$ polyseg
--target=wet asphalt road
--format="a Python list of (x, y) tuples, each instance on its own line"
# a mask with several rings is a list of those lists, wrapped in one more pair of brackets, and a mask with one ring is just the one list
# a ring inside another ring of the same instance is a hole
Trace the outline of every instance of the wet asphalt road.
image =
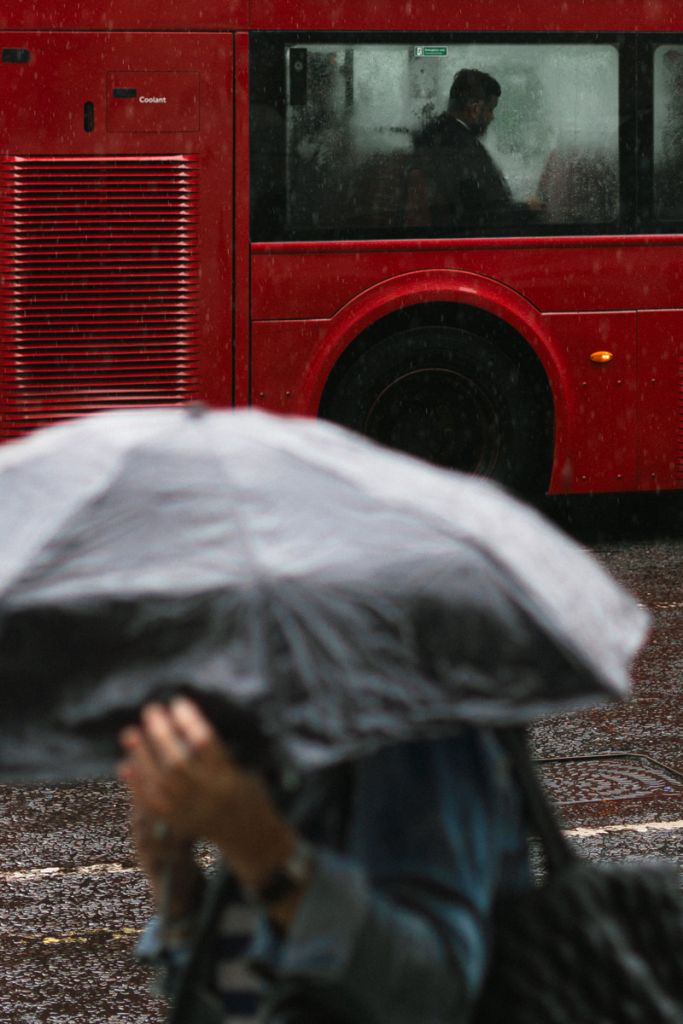
[[(146, 972), (132, 961), (131, 949), (149, 911), (149, 895), (128, 842), (125, 798), (115, 782), (98, 782), (76, 786), (0, 787), (3, 812), (0, 821), (0, 1024), (153, 1024), (164, 1019), (163, 1003), (149, 993)], [(654, 626), (650, 641), (636, 665), (633, 699), (623, 705), (550, 720), (533, 729), (534, 748), (543, 765), (544, 780), (559, 804), (566, 830), (580, 849), (594, 859), (667, 857), (683, 866), (683, 749), (681, 743), (683, 719), (683, 495), (655, 498), (590, 498), (549, 502), (543, 510), (587, 546), (652, 611)]]

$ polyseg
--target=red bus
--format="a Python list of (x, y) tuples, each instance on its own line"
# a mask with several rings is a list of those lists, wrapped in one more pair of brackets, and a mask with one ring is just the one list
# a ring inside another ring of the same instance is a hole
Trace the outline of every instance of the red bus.
[[(0, 14), (0, 439), (10, 439), (49, 422), (113, 406), (179, 403), (257, 404), (276, 411), (324, 416), (440, 463), (553, 493), (683, 489), (683, 2), (618, 2), (438, 4), (432, 0), (203, 0), (195, 5), (182, 0), (4, 0)], [(485, 72), (499, 83), (502, 95), (483, 143), (505, 181), (516, 214), (443, 215), (418, 153), (417, 141), (447, 106), (454, 74), (464, 67)]]

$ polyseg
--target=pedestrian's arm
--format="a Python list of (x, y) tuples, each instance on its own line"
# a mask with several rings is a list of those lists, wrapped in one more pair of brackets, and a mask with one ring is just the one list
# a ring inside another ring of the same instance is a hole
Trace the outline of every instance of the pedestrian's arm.
[[(320, 851), (308, 876), (267, 908), (269, 947), (260, 949), (261, 959), (278, 983), (301, 983), (305, 989), (324, 989), (336, 1005), (353, 1007), (357, 1020), (376, 1024), (451, 1024), (461, 1016), (477, 990), (486, 958), (485, 924), (499, 867), (496, 828), (510, 816), (504, 802), (493, 802), (486, 790), (486, 768), (473, 744), (418, 745), (382, 753), (365, 766), (354, 801), (349, 858)], [(166, 709), (151, 707), (143, 715), (142, 727), (152, 760), (145, 798), (150, 811), (167, 820), (178, 835), (206, 837), (219, 847), (228, 867), (247, 890), (260, 889), (287, 860), (299, 840), (296, 832), (277, 810), (262, 778), (238, 766), (195, 706), (179, 700)]]
[[(177, 700), (167, 707), (152, 704), (143, 710), (139, 724), (123, 731), (119, 737), (124, 754), (118, 774), (131, 795), (133, 835), (139, 859), (149, 879), (157, 913), (144, 932), (136, 950), (140, 958), (159, 968), (162, 990), (172, 994), (179, 971), (188, 963), (197, 928), (204, 878), (193, 857), (193, 844), (199, 838), (210, 840), (218, 847), (231, 873), (246, 888), (259, 889), (287, 859), (299, 840), (297, 834), (275, 809), (266, 785), (254, 774), (243, 770), (232, 758), (200, 711), (187, 701)], [(299, 886), (294, 886), (272, 904), (271, 925), (282, 935), (296, 911), (307, 880), (302, 878)]]
[[(197, 882), (190, 855), (192, 843), (200, 837), (216, 845), (230, 871), (245, 890), (257, 892), (266, 885), (295, 851), (301, 838), (274, 805), (268, 786), (258, 774), (239, 766), (197, 706), (181, 697), (168, 706), (150, 705), (143, 709), (139, 726), (126, 729), (120, 736), (125, 756), (118, 773), (131, 792), (137, 820), (137, 844), (143, 866), (150, 878), (159, 908), (162, 904), (169, 856), (177, 861), (179, 875), (173, 898), (176, 911), (183, 912), (182, 899), (193, 903)], [(292, 885), (282, 899), (273, 902), (269, 909), (273, 925), (284, 931), (293, 917), (308, 881), (302, 876), (299, 885)], [(154, 840), (154, 827), (162, 822), (166, 829), (168, 846)]]
[(323, 993), (329, 1005), (353, 1007), (352, 1024), (450, 1024), (466, 1018), (482, 979), (488, 953), (487, 920), (494, 895), (512, 850), (521, 885), (529, 881), (525, 837), (509, 778), (471, 731), (460, 740), (412, 745), (379, 753), (360, 769), (354, 797), (348, 857), (320, 851), (311, 881), (279, 947), (263, 942), (263, 954), (281, 984), (295, 982)]
[(194, 843), (192, 837), (174, 830), (166, 819), (159, 816), (149, 805), (148, 787), (152, 765), (147, 761), (149, 754), (140, 730), (131, 727), (120, 734), (120, 742), (125, 756), (119, 766), (119, 778), (128, 788), (130, 800), (131, 834), (140, 865), (149, 880), (154, 906), (167, 925), (190, 917), (198, 907), (204, 884), (204, 877), (194, 858)]

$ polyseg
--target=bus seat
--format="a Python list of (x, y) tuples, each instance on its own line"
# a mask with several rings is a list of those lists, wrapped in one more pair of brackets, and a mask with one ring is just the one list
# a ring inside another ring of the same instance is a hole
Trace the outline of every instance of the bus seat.
[(360, 167), (351, 186), (352, 195), (348, 204), (350, 223), (360, 227), (396, 229), (401, 227), (426, 226), (430, 223), (428, 207), (426, 201), (426, 186), (421, 171), (415, 167), (413, 154), (408, 151), (396, 150), (391, 152), (373, 154)]
[(429, 227), (432, 222), (431, 211), (429, 201), (429, 192), (424, 173), (419, 167), (412, 166), (407, 169), (404, 209), (404, 218), (403, 223), (405, 227)]
[(573, 147), (558, 147), (550, 153), (539, 181), (537, 193), (544, 206), (543, 219), (549, 223), (598, 223), (614, 220), (618, 209), (618, 180), (614, 161), (608, 152), (580, 150)]

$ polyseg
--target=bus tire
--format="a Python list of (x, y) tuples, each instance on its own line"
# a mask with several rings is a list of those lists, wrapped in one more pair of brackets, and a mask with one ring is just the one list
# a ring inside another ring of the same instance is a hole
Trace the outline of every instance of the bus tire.
[(548, 472), (547, 429), (538, 396), (538, 388), (520, 363), (491, 339), (459, 328), (425, 326), (387, 336), (370, 345), (331, 380), (320, 407), (320, 415), (362, 433), (376, 441), (440, 465), (491, 478), (519, 492), (534, 493), (546, 488)]

